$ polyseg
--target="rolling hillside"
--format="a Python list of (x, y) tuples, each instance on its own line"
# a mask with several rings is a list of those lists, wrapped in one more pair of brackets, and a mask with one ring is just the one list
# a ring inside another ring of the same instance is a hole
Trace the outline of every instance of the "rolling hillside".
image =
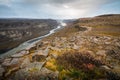
[(94, 17), (88, 18), (81, 18), (76, 21), (75, 20), (75, 24), (77, 24), (81, 26), (88, 26), (93, 28), (92, 32), (90, 33), (92, 34), (107, 35), (119, 36), (120, 34), (120, 14), (110, 14), (108, 15), (102, 15)]
[(101, 15), (103, 16), (98, 16), (91, 18), (81, 18), (68, 24), (63, 28), (55, 33), (49, 36), (44, 38), (34, 46), (29, 49), (18, 52), (15, 54), (11, 55), (7, 58), (3, 59), (0, 59), (0, 79), (7, 80), (12, 80), (10, 79), (19, 80), (38, 80), (42, 79), (47, 80), (120, 80), (120, 34), (120, 26), (119, 28), (120, 22), (119, 15)]

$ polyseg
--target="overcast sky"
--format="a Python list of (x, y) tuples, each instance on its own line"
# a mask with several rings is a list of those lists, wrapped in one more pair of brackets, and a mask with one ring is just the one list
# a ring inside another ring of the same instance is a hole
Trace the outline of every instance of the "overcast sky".
[(3, 18), (41, 18), (39, 19), (44, 18), (61, 19), (68, 19), (77, 18), (86, 17), (90, 17), (103, 14), (120, 14), (120, 0), (0, 0), (0, 17)]

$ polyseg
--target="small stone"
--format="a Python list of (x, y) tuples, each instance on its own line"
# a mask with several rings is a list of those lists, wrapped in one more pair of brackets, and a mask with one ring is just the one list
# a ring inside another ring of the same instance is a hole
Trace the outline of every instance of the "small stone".
[(105, 42), (106, 46), (107, 45), (111, 44), (111, 42)]
[(73, 49), (74, 49), (78, 50), (79, 48), (80, 47), (74, 44)]
[(85, 51), (87, 52), (93, 57), (95, 57), (95, 55), (93, 51)]
[(53, 58), (57, 59), (56, 58), (59, 56), (56, 54), (51, 54)]
[(51, 47), (50, 49), (53, 50), (60, 51), (62, 50), (56, 47)]
[(49, 61), (51, 58), (49, 55), (46, 59), (46, 61)]
[(96, 38), (94, 38), (93, 41), (94, 43), (98, 43), (98, 39)]
[(104, 65), (100, 67), (106, 70), (110, 70), (110, 68), (108, 66)]
[(98, 56), (105, 57), (106, 57), (106, 51), (104, 50), (100, 50), (96, 53)]

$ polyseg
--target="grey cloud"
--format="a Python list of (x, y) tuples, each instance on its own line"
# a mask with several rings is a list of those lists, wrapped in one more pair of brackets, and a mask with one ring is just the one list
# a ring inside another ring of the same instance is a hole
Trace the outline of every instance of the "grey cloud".
[(54, 7), (64, 7), (62, 6), (66, 5), (72, 8), (79, 9), (83, 9), (90, 8), (88, 9), (98, 7), (103, 4), (107, 4), (106, 3), (114, 1), (115, 0), (24, 0), (22, 1), (28, 4), (32, 4), (31, 5), (42, 7), (40, 6), (49, 5), (50, 5)]
[[(89, 13), (90, 13), (96, 10), (103, 5), (113, 2), (114, 0), (25, 0), (22, 2), (24, 2), (31, 5), (36, 6), (36, 7), (38, 10), (39, 12), (39, 9), (43, 9), (46, 11), (43, 11), (44, 13), (53, 15), (58, 16), (67, 17), (65, 16), (70, 17), (74, 17), (83, 16), (87, 16), (88, 14)], [(116, 0), (117, 1), (119, 0)]]
[(16, 15), (14, 11), (15, 10), (13, 10), (9, 7), (4, 5), (0, 5), (0, 17), (1, 17), (14, 16)]
[(46, 3), (54, 3), (52, 4), (56, 3), (54, 4), (60, 4), (69, 3), (75, 1), (79, 1), (77, 0), (23, 0), (29, 3), (43, 3), (41, 4)]
[[(118, 0), (0, 0), (0, 2), (4, 3), (4, 5), (10, 5), (12, 8), (12, 9), (9, 7), (0, 8), (1, 11), (0, 12), (4, 14), (4, 13), (8, 13), (8, 11), (9, 11), (11, 15), (16, 13), (20, 16), (23, 16), (24, 13), (24, 16), (28, 16), (28, 12), (29, 14), (29, 16), (40, 16), (38, 17), (42, 16), (51, 17), (53, 16), (55, 19), (55, 17), (68, 18), (75, 18), (83, 16), (89, 16), (87, 15), (91, 14), (96, 11), (99, 10), (100, 7), (107, 4), (117, 1), (120, 1)], [(13, 10), (14, 8), (14, 12)], [(8, 3), (9, 1), (9, 4)]]

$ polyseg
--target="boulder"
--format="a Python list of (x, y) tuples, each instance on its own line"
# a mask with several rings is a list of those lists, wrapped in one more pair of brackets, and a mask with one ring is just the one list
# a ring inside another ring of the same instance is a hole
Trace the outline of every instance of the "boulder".
[(95, 55), (100, 56), (104, 58), (106, 57), (106, 51), (104, 50), (99, 50), (99, 51), (95, 53), (97, 54)]
[(85, 52), (89, 53), (92, 57), (95, 57), (95, 53), (92, 51), (89, 50)]
[(78, 50), (80, 47), (74, 44), (73, 49)]
[(32, 55), (32, 61), (39, 61), (37, 62), (41, 61), (45, 61), (47, 56), (48, 56), (49, 52), (49, 48), (44, 49), (46, 50), (39, 50), (33, 54)]
[(44, 57), (45, 56), (48, 56), (49, 52), (49, 47), (47, 47), (43, 52)]
[(46, 60), (46, 56), (41, 55), (37, 55), (37, 54), (33, 56), (32, 55), (32, 59), (33, 63), (35, 61), (42, 62), (40, 61), (45, 61)]

